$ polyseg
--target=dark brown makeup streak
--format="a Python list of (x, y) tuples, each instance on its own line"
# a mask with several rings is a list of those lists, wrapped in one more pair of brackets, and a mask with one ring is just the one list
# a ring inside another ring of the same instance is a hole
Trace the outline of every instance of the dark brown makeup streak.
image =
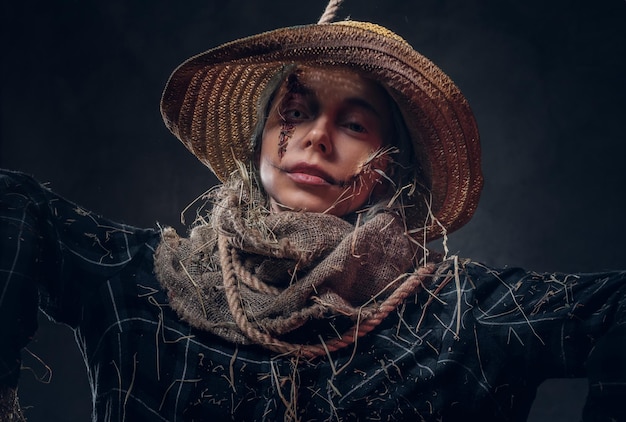
[[(289, 122), (281, 115), (282, 122), (278, 142), (278, 153), (279, 159), (282, 159), (286, 151), (289, 139), (291, 138), (295, 129), (295, 123)], [(286, 79), (286, 88), (287, 92), (283, 100), (283, 101), (291, 94), (301, 94), (305, 92), (305, 89), (303, 85), (300, 81), (297, 73), (291, 73)]]
[(281, 129), (279, 134), (278, 145), (278, 153), (279, 159), (282, 159), (286, 151), (287, 145), (290, 138), (293, 134), (295, 128), (294, 124), (283, 120), (281, 125)]
[(286, 79), (286, 88), (288, 93), (299, 94), (303, 94), (307, 91), (303, 83), (300, 81), (299, 76), (300, 71), (296, 71), (296, 72), (289, 74)]

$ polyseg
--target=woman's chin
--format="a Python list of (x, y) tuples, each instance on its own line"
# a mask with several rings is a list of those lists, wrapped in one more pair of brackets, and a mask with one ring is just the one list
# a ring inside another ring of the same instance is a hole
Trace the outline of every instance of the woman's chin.
[(353, 212), (359, 208), (355, 204), (348, 200), (340, 201), (342, 200), (326, 201), (302, 201), (280, 202), (272, 200), (271, 205), (272, 212), (291, 211), (305, 212), (322, 213), (343, 217)]

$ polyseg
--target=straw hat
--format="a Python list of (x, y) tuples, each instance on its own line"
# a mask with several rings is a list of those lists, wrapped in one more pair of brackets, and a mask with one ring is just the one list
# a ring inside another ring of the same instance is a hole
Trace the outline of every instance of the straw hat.
[[(464, 96), (449, 77), (395, 33), (379, 25), (348, 20), (332, 23), (288, 27), (233, 41), (195, 56), (181, 64), (172, 74), (162, 95), (161, 110), (166, 125), (174, 135), (223, 182), (237, 167), (236, 160), (248, 162), (253, 154), (252, 135), (257, 123), (257, 108), (261, 95), (272, 78), (286, 66), (294, 63), (310, 66), (342, 66), (361, 72), (382, 84), (397, 103), (403, 116), (414, 146), (416, 165), (421, 166), (430, 195), (431, 220), (409, 221), (410, 229), (426, 229), (426, 239), (430, 240), (458, 229), (470, 219), (476, 208), (482, 186), (479, 137), (476, 122)], [(423, 209), (423, 198), (412, 197), (414, 204)]]

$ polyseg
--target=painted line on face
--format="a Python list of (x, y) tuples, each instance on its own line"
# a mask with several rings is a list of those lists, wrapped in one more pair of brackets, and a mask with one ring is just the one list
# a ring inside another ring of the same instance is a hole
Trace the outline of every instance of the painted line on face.
[(281, 128), (279, 135), (278, 144), (278, 157), (282, 160), (287, 148), (288, 141), (292, 136), (296, 126), (292, 123), (286, 121), (282, 121)]

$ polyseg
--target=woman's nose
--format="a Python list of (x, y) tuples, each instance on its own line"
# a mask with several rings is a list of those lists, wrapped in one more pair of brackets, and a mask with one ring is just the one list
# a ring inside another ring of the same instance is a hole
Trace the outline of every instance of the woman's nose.
[(312, 125), (309, 131), (306, 135), (305, 142), (305, 148), (314, 148), (320, 152), (326, 154), (330, 154), (332, 151), (332, 144), (330, 123), (329, 119), (323, 116), (320, 116), (312, 122)]

